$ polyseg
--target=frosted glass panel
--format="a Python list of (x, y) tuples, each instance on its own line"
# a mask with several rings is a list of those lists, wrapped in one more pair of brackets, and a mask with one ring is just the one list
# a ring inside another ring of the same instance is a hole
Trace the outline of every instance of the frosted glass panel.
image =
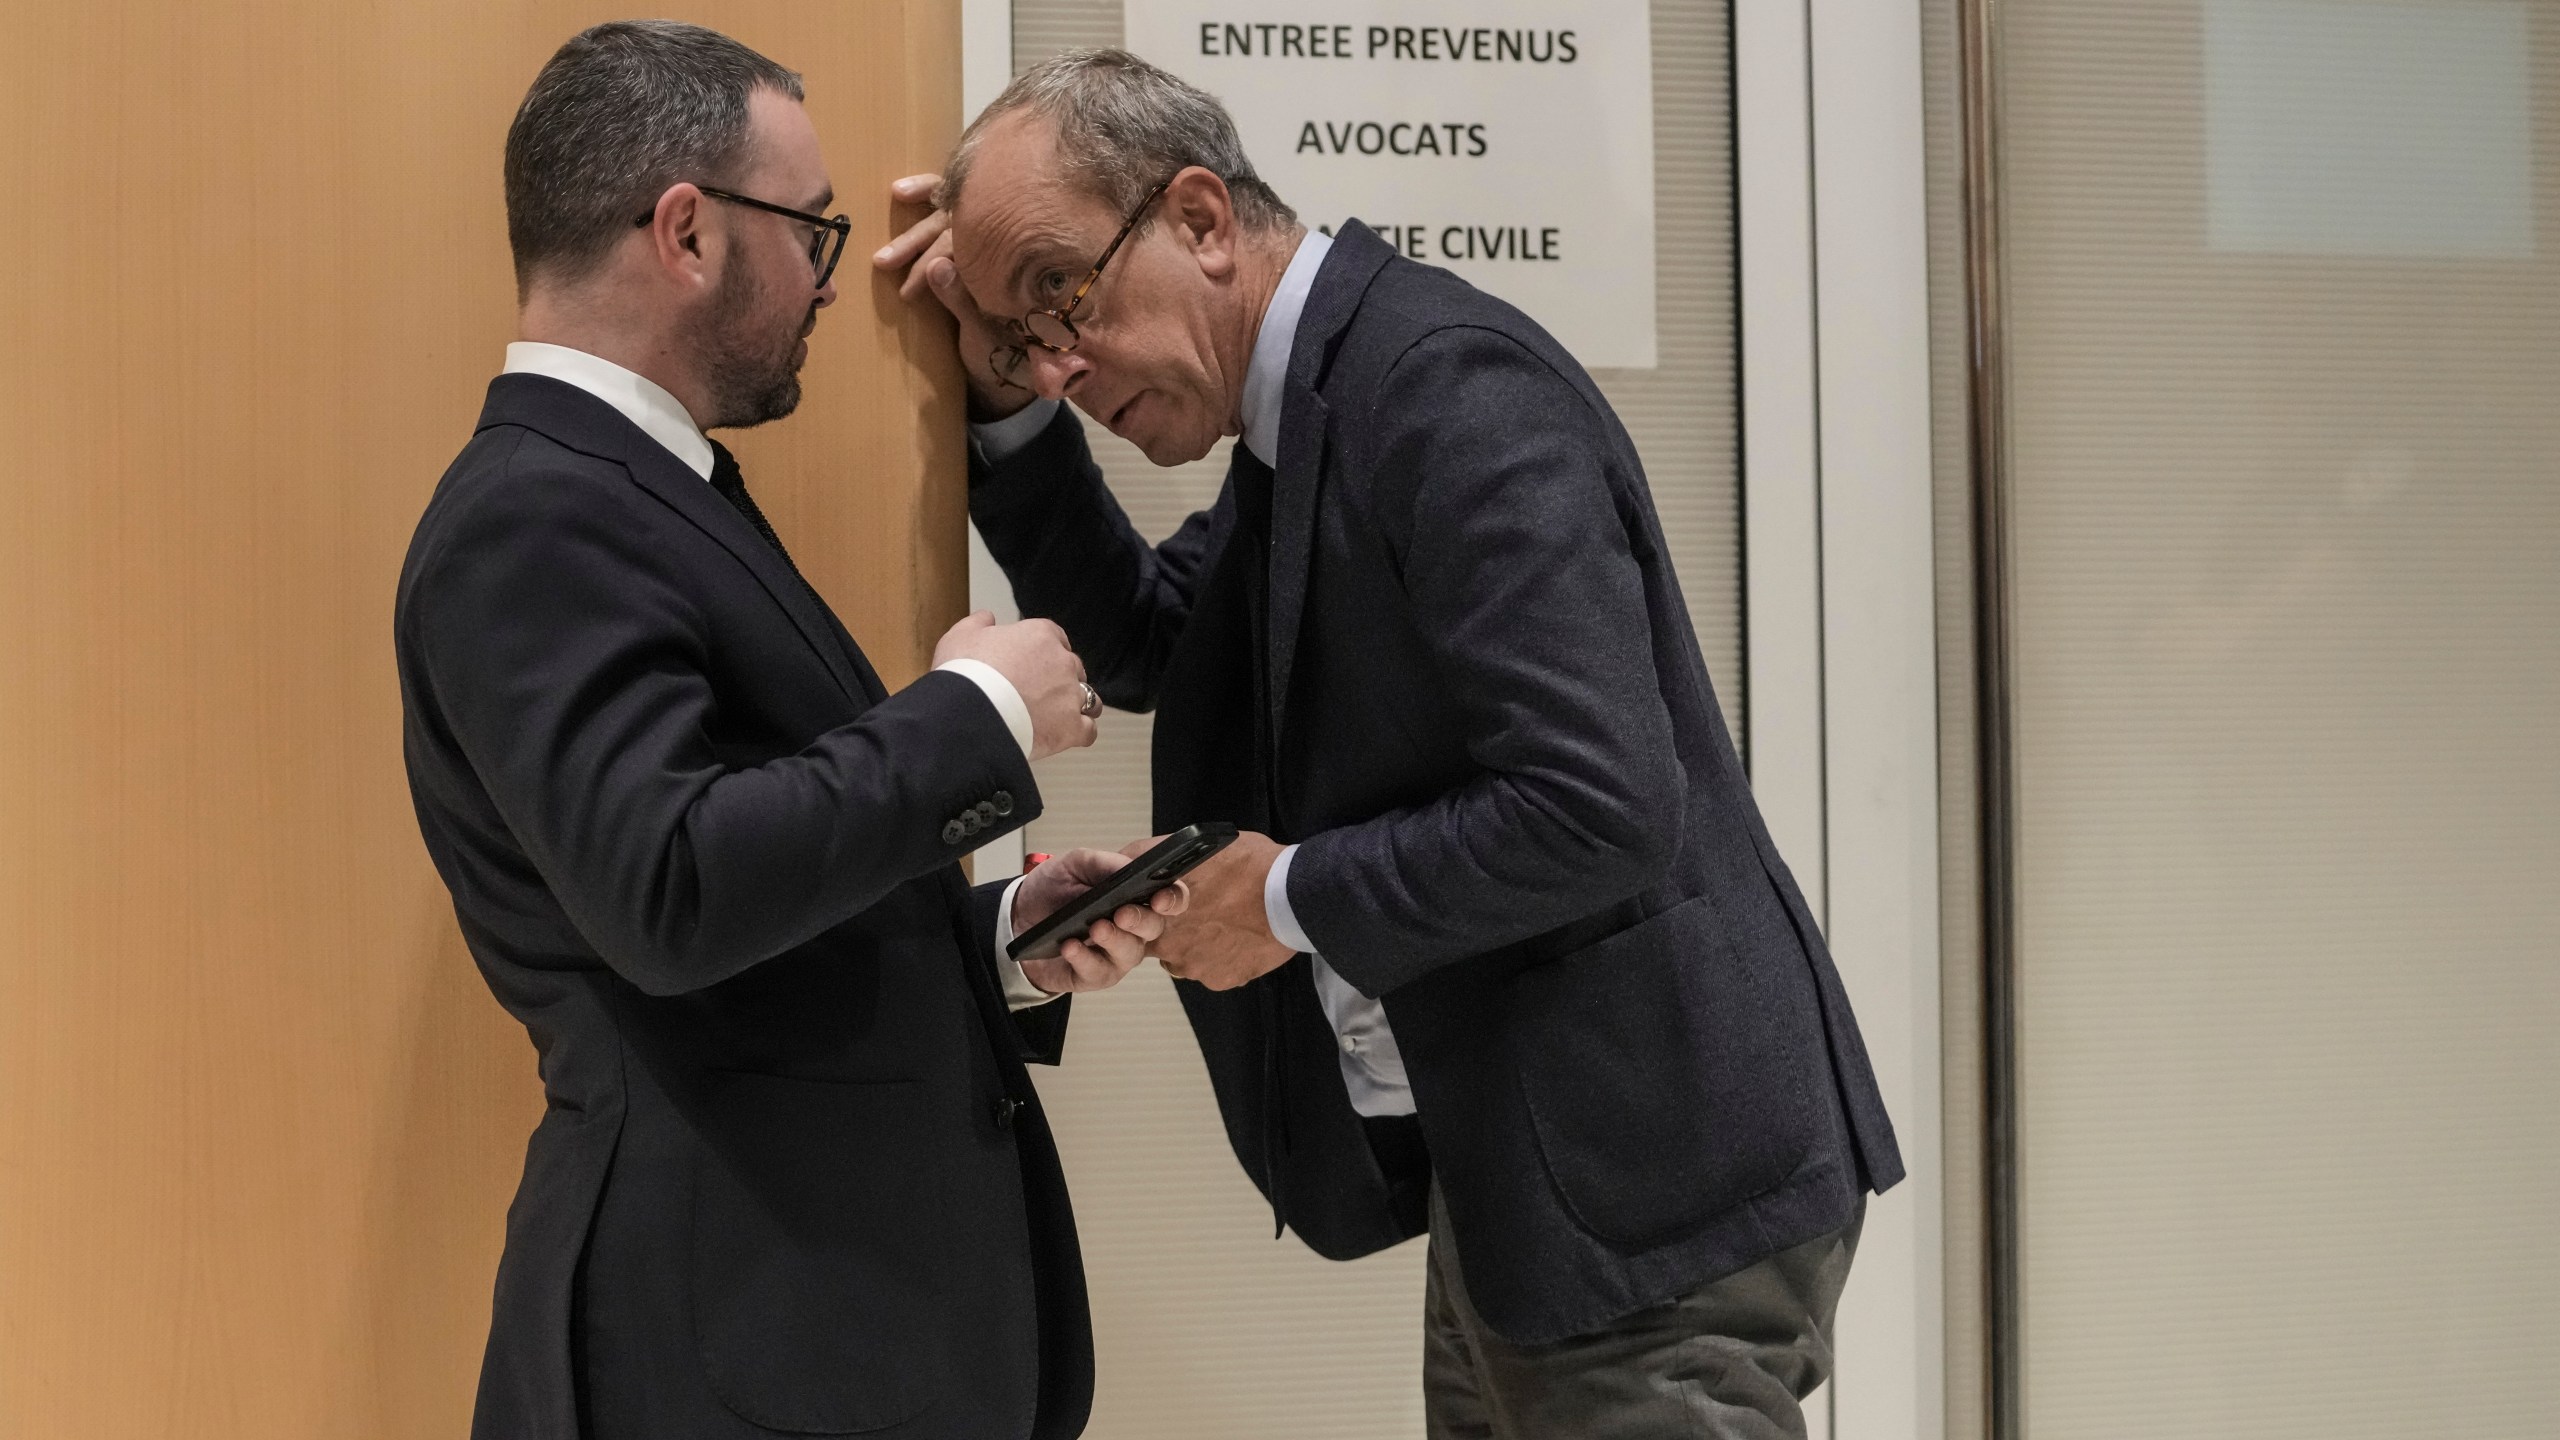
[(2560, 260), (2532, 245), (2560, 212), (2560, 5), (2017, 0), (2004, 18), (2016, 549), (2025, 1421), (2035, 1440), (2382, 1440), (2551, 1436), (2560, 1413), (2560, 768)]
[(2208, 0), (2205, 12), (2206, 139), (2209, 237), (2216, 249), (2341, 255), (2491, 257), (2529, 255), (2533, 248), (2529, 10), (2526, 0)]

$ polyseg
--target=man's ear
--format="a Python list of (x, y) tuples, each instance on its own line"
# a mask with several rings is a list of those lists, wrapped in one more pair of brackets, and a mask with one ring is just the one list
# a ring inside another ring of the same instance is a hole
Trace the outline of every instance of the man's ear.
[(1242, 236), (1226, 182), (1206, 167), (1191, 166), (1178, 173), (1167, 188), (1162, 201), (1168, 218), (1176, 225), (1181, 239), (1192, 251), (1205, 274), (1221, 280), (1234, 271)]
[(662, 273), (682, 284), (700, 286), (709, 283), (709, 269), (719, 238), (709, 230), (707, 198), (691, 183), (678, 183), (660, 194), (647, 228), (647, 244), (653, 261)]

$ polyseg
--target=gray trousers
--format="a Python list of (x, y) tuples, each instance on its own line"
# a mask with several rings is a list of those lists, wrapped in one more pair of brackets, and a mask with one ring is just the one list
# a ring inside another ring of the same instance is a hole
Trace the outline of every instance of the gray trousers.
[(1437, 1187), (1431, 1197), (1423, 1379), (1428, 1440), (1672, 1440), (1682, 1436), (1718, 1440), (1807, 1440), (1800, 1401), (1829, 1376), (1833, 1320), (1863, 1220), (1863, 1209), (1840, 1231), (1780, 1253), (1675, 1300), (1637, 1312), (1599, 1331), (1544, 1345), (1515, 1345), (1489, 1331), (1468, 1298)]

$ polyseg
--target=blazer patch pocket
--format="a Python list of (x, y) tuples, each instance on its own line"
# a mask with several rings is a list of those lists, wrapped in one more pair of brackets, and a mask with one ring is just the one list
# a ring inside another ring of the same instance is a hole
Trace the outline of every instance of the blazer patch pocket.
[(1806, 961), (1792, 934), (1736, 935), (1706, 896), (1687, 900), (1593, 946), (1522, 972), (1511, 984), (1509, 1038), (1534, 1132), (1560, 1197), (1581, 1226), (1600, 1239), (1629, 1248), (1660, 1243), (1785, 1181), (1810, 1153), (1826, 1122), (1827, 1049), (1816, 1025)]
[(703, 1110), (704, 1138), (695, 1166), (690, 1281), (695, 1337), (708, 1386), (736, 1415), (766, 1428), (806, 1434), (847, 1434), (889, 1428), (922, 1413), (938, 1400), (954, 1339), (932, 1268), (948, 1251), (932, 1116), (926, 1113), (927, 1087), (911, 1082), (845, 1084), (735, 1073), (723, 1077)]

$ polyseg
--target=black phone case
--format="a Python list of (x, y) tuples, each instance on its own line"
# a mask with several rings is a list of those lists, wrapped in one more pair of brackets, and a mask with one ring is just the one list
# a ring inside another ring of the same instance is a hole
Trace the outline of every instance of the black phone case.
[(1064, 939), (1080, 934), (1124, 905), (1143, 902), (1234, 842), (1239, 832), (1232, 824), (1212, 823), (1187, 826), (1137, 858), (1101, 886), (1047, 918), (1008, 944), (1007, 955), (1017, 961), (1052, 957)]

